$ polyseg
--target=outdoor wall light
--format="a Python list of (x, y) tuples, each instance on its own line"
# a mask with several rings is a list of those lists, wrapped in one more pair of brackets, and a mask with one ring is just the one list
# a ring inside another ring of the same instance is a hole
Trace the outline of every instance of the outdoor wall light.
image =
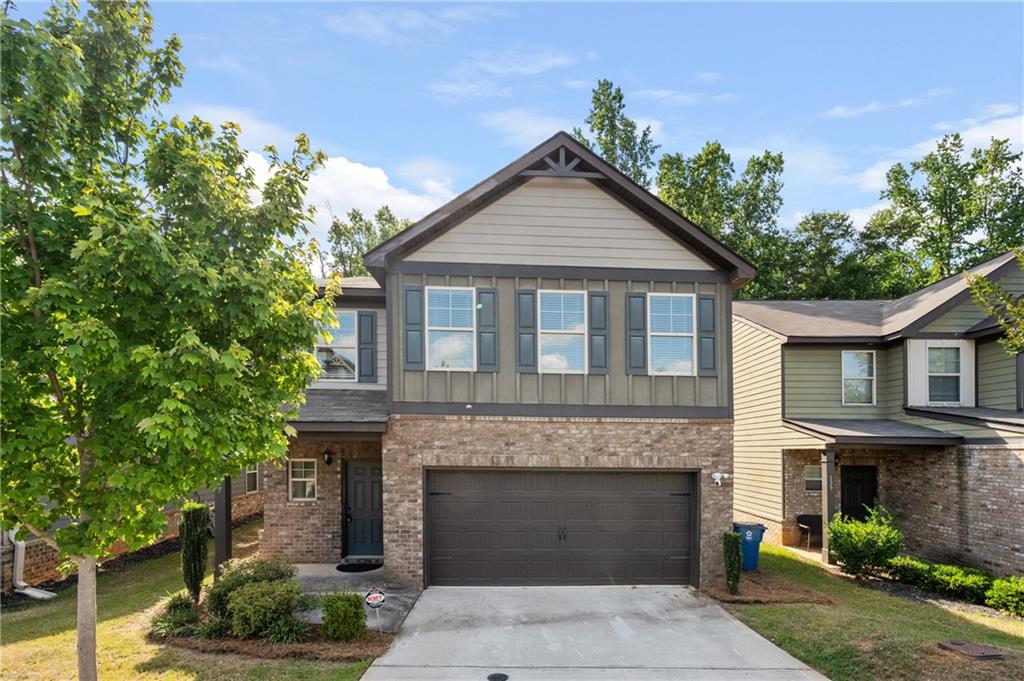
[(326, 466), (330, 466), (333, 462), (333, 458), (332, 454), (330, 450), (325, 450), (323, 453), (323, 460)]
[(716, 472), (711, 474), (711, 476), (716, 486), (722, 486), (722, 481), (731, 477), (729, 473)]

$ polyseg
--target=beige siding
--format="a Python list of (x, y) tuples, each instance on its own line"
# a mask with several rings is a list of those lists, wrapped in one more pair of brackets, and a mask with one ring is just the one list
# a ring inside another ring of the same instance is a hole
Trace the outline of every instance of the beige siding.
[(879, 368), (879, 398), (878, 403), (885, 418), (891, 418), (893, 414), (902, 413), (904, 402), (904, 347), (900, 345), (895, 345), (880, 351)]
[(576, 178), (533, 178), (458, 224), (405, 258), (410, 261), (634, 268), (712, 270), (713, 266), (590, 181)]
[[(989, 315), (970, 298), (922, 328), (922, 332), (939, 332), (948, 333), (963, 332)], [(998, 280), (998, 284), (1004, 289), (1015, 295), (1024, 294), (1024, 273), (1019, 270), (1015, 270), (1006, 274)]]
[[(811, 347), (799, 346), (786, 346), (785, 351), (785, 396), (786, 416), (792, 418), (837, 418), (856, 419), (882, 418), (895, 400), (902, 402), (902, 361), (894, 362), (890, 356), (891, 350), (860, 346)], [(875, 405), (843, 405), (842, 400), (842, 379), (841, 356), (843, 350), (867, 350), (875, 352)], [(894, 371), (900, 375), (897, 381), (892, 376)], [(898, 391), (898, 395), (893, 395), (893, 391)]]
[(982, 407), (1012, 410), (1016, 410), (1016, 362), (998, 342), (977, 343), (978, 406)]

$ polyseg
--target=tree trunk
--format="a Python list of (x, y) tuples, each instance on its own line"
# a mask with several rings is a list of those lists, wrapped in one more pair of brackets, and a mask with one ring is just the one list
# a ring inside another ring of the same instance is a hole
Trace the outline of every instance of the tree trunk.
[(97, 623), (96, 596), (96, 581), (97, 569), (95, 556), (78, 556), (73, 559), (78, 569), (77, 602), (77, 645), (78, 677), (79, 681), (98, 681), (97, 663), (97, 650), (96, 627)]

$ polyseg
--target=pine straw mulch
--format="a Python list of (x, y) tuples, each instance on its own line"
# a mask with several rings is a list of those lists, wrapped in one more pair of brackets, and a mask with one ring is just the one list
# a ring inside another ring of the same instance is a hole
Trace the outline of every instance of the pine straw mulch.
[(232, 653), (245, 656), (269, 659), (294, 658), (316, 659), (344, 663), (353, 663), (381, 656), (387, 651), (394, 639), (391, 635), (369, 630), (365, 639), (348, 642), (338, 642), (319, 639), (319, 631), (314, 631), (314, 640), (297, 644), (271, 644), (261, 639), (204, 639), (193, 637), (147, 637), (153, 642), (205, 653)]
[(762, 572), (744, 572), (740, 580), (738, 594), (730, 594), (724, 580), (704, 588), (703, 592), (721, 602), (739, 604), (786, 604), (807, 603), (827, 605), (834, 605), (833, 601), (823, 594), (793, 582), (775, 574)]

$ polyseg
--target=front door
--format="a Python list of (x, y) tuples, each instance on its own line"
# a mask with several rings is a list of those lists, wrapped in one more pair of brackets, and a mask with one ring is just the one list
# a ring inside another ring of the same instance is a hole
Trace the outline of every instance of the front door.
[(380, 461), (365, 459), (346, 459), (345, 538), (346, 556), (379, 556), (383, 555), (382, 530), (382, 466)]
[(840, 472), (841, 480), (841, 511), (844, 516), (863, 521), (868, 515), (868, 508), (874, 506), (878, 494), (877, 483), (877, 467), (865, 465), (843, 465)]

